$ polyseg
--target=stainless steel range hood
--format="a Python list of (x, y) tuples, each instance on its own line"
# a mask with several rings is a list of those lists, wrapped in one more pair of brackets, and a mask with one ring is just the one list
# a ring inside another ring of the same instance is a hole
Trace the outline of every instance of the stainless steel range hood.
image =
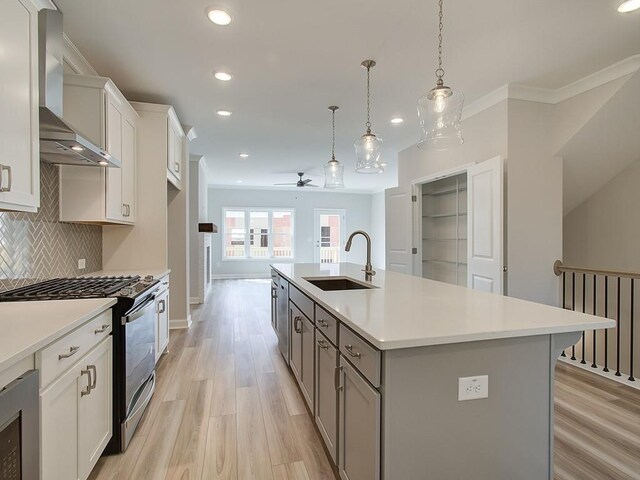
[(121, 167), (121, 162), (96, 145), (80, 132), (63, 120), (63, 29), (62, 13), (58, 10), (42, 9), (39, 13), (39, 71), (40, 105), (39, 111), (40, 121), (40, 157), (42, 161), (57, 164), (108, 167)]

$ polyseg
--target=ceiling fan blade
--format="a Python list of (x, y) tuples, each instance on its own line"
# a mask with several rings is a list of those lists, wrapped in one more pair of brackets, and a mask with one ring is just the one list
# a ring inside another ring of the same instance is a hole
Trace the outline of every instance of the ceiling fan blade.
[(295, 183), (275, 183), (274, 186), (296, 186), (297, 184), (297, 182), (293, 182)]
[(311, 179), (306, 179), (302, 180), (304, 182), (302, 183), (308, 184), (314, 180)]
[(320, 188), (318, 187), (320, 186), (316, 185), (313, 184), (307, 183), (303, 186), (307, 187)]

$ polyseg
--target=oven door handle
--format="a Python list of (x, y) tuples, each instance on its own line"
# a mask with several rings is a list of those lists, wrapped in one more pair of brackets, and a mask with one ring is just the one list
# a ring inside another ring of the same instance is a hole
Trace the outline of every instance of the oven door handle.
[(151, 294), (153, 295), (148, 296), (150, 297), (137, 307), (122, 318), (122, 325), (126, 325), (127, 323), (131, 323), (135, 321), (143, 316), (143, 312), (150, 304), (155, 304), (156, 294)]

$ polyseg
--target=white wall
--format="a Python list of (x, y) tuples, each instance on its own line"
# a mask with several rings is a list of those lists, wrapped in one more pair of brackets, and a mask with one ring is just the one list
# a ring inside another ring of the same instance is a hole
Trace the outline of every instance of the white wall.
[[(346, 209), (346, 230), (347, 234), (359, 228), (371, 233), (371, 194), (350, 194), (335, 192), (321, 192), (303, 191), (293, 188), (289, 190), (269, 190), (208, 188), (208, 218), (222, 229), (222, 208), (230, 207), (294, 208), (294, 246), (295, 262), (314, 262), (314, 208)], [(274, 260), (222, 260), (222, 233), (213, 235), (212, 244), (213, 272), (214, 276), (255, 275), (269, 275), (269, 265)], [(362, 239), (356, 239), (351, 252), (346, 253), (346, 261), (364, 264), (366, 259), (366, 248)], [(384, 243), (383, 235), (372, 235), (373, 248), (378, 248), (377, 243)]]
[(203, 243), (200, 237), (202, 234), (198, 232), (198, 223), (207, 221), (208, 201), (208, 196), (207, 177), (203, 159), (199, 156), (191, 156), (189, 164), (189, 180), (191, 187), (189, 194), (189, 224), (190, 268), (190, 298), (195, 299), (201, 296), (202, 284), (200, 264), (203, 260)]
[(386, 217), (385, 210), (385, 192), (383, 191), (371, 195), (371, 221), (370, 219), (371, 229), (370, 234), (372, 238), (372, 263), (375, 268), (384, 270), (386, 257), (385, 226)]
[(640, 160), (637, 160), (586, 201), (564, 217), (564, 237), (563, 260), (566, 265), (588, 268), (640, 272), (640, 255), (638, 247), (638, 239), (640, 239), (640, 187)]

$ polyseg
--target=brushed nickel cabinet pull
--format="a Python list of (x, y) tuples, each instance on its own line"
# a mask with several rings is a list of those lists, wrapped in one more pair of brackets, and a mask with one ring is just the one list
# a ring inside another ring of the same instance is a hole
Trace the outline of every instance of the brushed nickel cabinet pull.
[(324, 328), (328, 328), (329, 327), (329, 323), (325, 320), (324, 319), (320, 319), (318, 320), (317, 321), (318, 325)]
[[(93, 378), (92, 382), (90, 386), (90, 390), (92, 390), (96, 388), (97, 378), (97, 369), (95, 365), (89, 365), (88, 364), (87, 369), (93, 372)], [(90, 377), (91, 379), (91, 374)]]
[(320, 339), (316, 341), (318, 345), (321, 349), (328, 349), (329, 347), (329, 346), (324, 340)]
[(160, 314), (165, 312), (166, 310), (166, 303), (164, 299), (163, 299), (158, 302), (158, 309), (157, 313)]
[(301, 328), (302, 319), (300, 316), (296, 316), (295, 318), (294, 316), (294, 331), (297, 333), (302, 333), (302, 326)]
[(77, 353), (79, 351), (80, 347), (81, 346), (71, 346), (68, 353), (60, 354), (58, 356), (59, 360), (65, 359), (70, 357)]
[(343, 387), (341, 384), (341, 374), (343, 367), (339, 366), (335, 368), (334, 372), (334, 385), (336, 390), (339, 391), (343, 389)]
[(345, 345), (345, 349), (346, 349), (348, 354), (352, 357), (356, 358), (360, 358), (361, 357), (361, 353), (359, 352), (354, 352), (353, 350), (353, 346), (351, 345)]
[(85, 396), (90, 394), (92, 389), (91, 384), (92, 386), (91, 371), (88, 367), (86, 369), (82, 369), (81, 371), (81, 375), (85, 375), (85, 373), (88, 377), (88, 383), (86, 387), (86, 388), (81, 391), (81, 396)]
[(104, 324), (98, 329), (94, 330), (94, 334), (99, 334), (104, 332), (108, 329), (110, 325), (108, 324)]
[[(4, 165), (0, 164), (0, 192), (10, 192), (12, 187), (12, 173), (11, 166), (7, 165)], [(5, 187), (2, 186), (2, 174), (3, 170), (7, 172), (7, 186)]]
[(176, 173), (179, 173), (180, 171), (180, 163), (178, 162), (174, 162), (174, 166)]

